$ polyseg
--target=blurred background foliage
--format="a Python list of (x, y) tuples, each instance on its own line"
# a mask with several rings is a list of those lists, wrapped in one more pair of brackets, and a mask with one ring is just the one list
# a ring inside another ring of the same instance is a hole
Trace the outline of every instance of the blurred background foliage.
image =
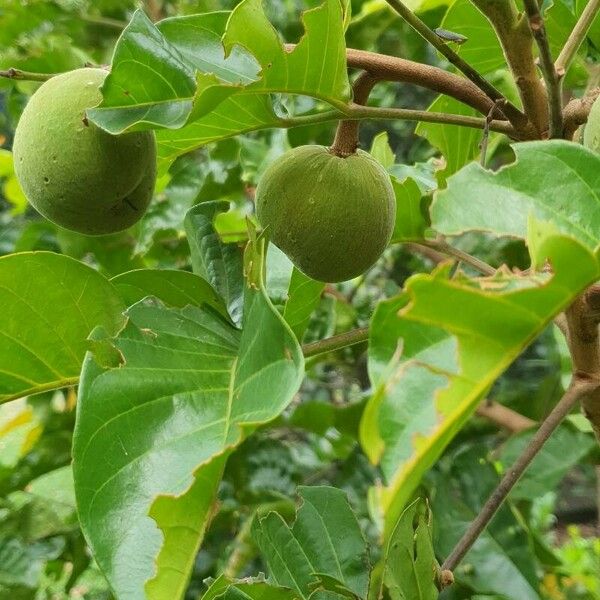
[[(252, 436), (230, 459), (220, 493), (220, 506), (197, 561), (187, 597), (196, 599), (204, 588), (204, 580), (220, 572), (240, 576), (266, 570), (248, 534), (252, 516), (274, 509), (292, 518), (295, 510), (297, 485), (330, 484), (346, 491), (368, 538), (377, 548), (376, 529), (369, 518), (367, 491), (380, 477), (357, 445), (357, 425), (369, 388), (363, 344), (308, 360), (308, 373), (298, 398), (278, 422)], [(309, 143), (330, 144), (335, 125), (307, 126), (288, 131), (266, 131), (216, 143), (177, 160), (158, 183), (155, 201), (144, 219), (130, 231), (93, 239), (57, 228), (28, 208), (12, 172), (11, 141), (21, 110), (37, 84), (0, 79), (0, 254), (44, 249), (74, 256), (110, 276), (141, 267), (190, 269), (190, 258), (182, 221), (187, 208), (201, 201), (221, 199), (232, 201), (232, 211), (220, 216), (216, 227), (227, 242), (243, 243), (256, 181), (267, 164), (289, 147)], [(600, 454), (583, 418), (574, 413), (552, 438), (457, 573), (458, 585), (443, 593), (444, 600), (522, 598), (502, 594), (504, 574), (499, 566), (508, 557), (516, 566), (525, 584), (547, 599), (600, 599), (600, 544), (598, 520)], [(112, 598), (103, 578), (91, 560), (77, 522), (70, 468), (70, 446), (76, 400), (74, 389), (19, 400), (0, 407), (0, 600), (85, 598), (96, 600)], [(0, 69), (11, 67), (47, 73), (109, 63), (114, 43), (135, 8), (142, 7), (152, 19), (234, 7), (234, 0), (57, 0), (2, 0), (0, 7)], [(471, 520), (502, 473), (530, 437), (531, 431), (511, 433), (478, 416), (463, 430), (422, 484), (433, 508), (436, 550), (445, 555), (455, 539), (454, 527)], [(396, 293), (410, 274), (432, 269), (435, 257), (422, 254), (409, 244), (392, 246), (377, 265), (359, 279), (325, 288), (305, 336), (305, 343), (367, 324), (377, 301)], [(561, 339), (551, 328), (517, 360), (491, 391), (489, 397), (536, 421), (542, 419), (560, 396), (569, 374), (568, 354)], [(347, 45), (445, 66), (438, 56), (379, 0), (352, 0), (353, 19), (347, 33)], [(425, 193), (436, 187), (435, 170), (444, 167), (435, 147), (410, 122), (364, 123), (361, 128), (361, 147), (391, 148), (390, 170), (400, 178), (411, 173)], [(468, 234), (459, 241), (461, 247), (495, 265), (526, 268), (528, 255), (522, 243), (508, 240), (493, 243), (483, 235)], [(295, 42), (302, 33), (299, 17), (315, 0), (266, 0), (265, 8), (286, 41)], [(371, 98), (374, 105), (427, 108), (435, 95), (407, 84), (378, 85)], [(588, 61), (570, 73), (569, 88), (579, 95), (595, 72), (597, 25), (589, 41)], [(411, 4), (431, 27), (439, 26), (447, 9), (447, 0), (413, 0)], [(513, 155), (505, 140), (495, 139), (491, 164), (501, 165)], [(573, 0), (553, 0), (571, 17), (582, 8)], [(491, 75), (497, 81), (504, 80), (502, 70)]]

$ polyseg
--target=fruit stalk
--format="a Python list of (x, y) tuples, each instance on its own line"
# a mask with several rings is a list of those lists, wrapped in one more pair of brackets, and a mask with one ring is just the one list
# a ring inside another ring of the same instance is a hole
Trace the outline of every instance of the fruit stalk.
[[(359, 132), (360, 120), (344, 120), (339, 123), (336, 133), (335, 138), (330, 150), (334, 154), (344, 158), (355, 153), (359, 144)], [(359, 75), (353, 85), (353, 100), (355, 104), (362, 105), (366, 103), (372, 89), (379, 79), (366, 70)]]

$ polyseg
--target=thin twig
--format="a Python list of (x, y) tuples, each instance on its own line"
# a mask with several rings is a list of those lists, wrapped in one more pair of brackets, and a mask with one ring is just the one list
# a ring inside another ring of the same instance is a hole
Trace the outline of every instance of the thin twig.
[(484, 400), (478, 407), (476, 411), (477, 415), (483, 417), (504, 428), (512, 432), (519, 432), (531, 428), (536, 425), (535, 421), (495, 401)]
[(487, 526), (514, 486), (550, 436), (577, 402), (585, 395), (597, 389), (600, 385), (600, 380), (593, 380), (575, 377), (571, 384), (561, 399), (543, 422), (523, 452), (516, 461), (512, 467), (507, 470), (497, 487), (488, 499), (480, 512), (444, 562), (441, 569), (453, 571)]
[(433, 31), (404, 4), (399, 0), (385, 0), (402, 18), (451, 63), (455, 66), (493, 101), (500, 101), (503, 113), (518, 128), (527, 127), (528, 122), (527, 116), (505, 98), (503, 94), (494, 86), (490, 83), (476, 70), (455, 52)]
[[(347, 111), (347, 115), (351, 118), (372, 119), (397, 119), (404, 120), (447, 124), (479, 129), (483, 130), (486, 126), (486, 118), (463, 115), (444, 113), (438, 113), (426, 111), (409, 109), (360, 106), (355, 104), (350, 104)], [(489, 123), (489, 130), (503, 133), (514, 139), (522, 139), (519, 132), (507, 121), (495, 120)]]
[(358, 344), (367, 340), (369, 335), (369, 331), (368, 327), (363, 327), (340, 334), (311, 343), (303, 345), (302, 349), (305, 357), (308, 357), (333, 351), (346, 347)]
[(563, 130), (562, 105), (562, 88), (561, 84), (562, 78), (557, 74), (550, 49), (545, 26), (544, 21), (539, 9), (538, 0), (524, 0), (524, 4), (529, 20), (529, 25), (539, 50), (540, 64), (545, 83), (548, 98), (549, 118), (549, 138), (558, 138), (562, 137)]
[(107, 17), (90, 15), (88, 14), (84, 14), (80, 16), (82, 21), (92, 24), (116, 29), (121, 30), (127, 26), (127, 22)]
[[(400, 120), (440, 123), (479, 129), (484, 129), (486, 122), (485, 118), (408, 109), (394, 108), (369, 107), (352, 104), (343, 112), (336, 110), (281, 119), (276, 126), (283, 128), (289, 128), (303, 125), (350, 119)], [(506, 121), (496, 121), (491, 122), (489, 126), (490, 130), (503, 133), (514, 139), (522, 139), (515, 129)]]
[(556, 70), (559, 75), (563, 75), (569, 67), (595, 18), (600, 8), (600, 0), (589, 0), (578, 21), (569, 36), (555, 63)]
[(423, 242), (422, 244), (448, 255), (451, 256), (468, 265), (484, 275), (491, 276), (495, 275), (496, 269), (478, 258), (467, 253), (449, 244), (439, 237), (437, 240), (430, 242)]
[(37, 81), (42, 82), (46, 81), (54, 76), (55, 74), (36, 73), (14, 68), (10, 68), (5, 70), (0, 70), (0, 77), (15, 80)]

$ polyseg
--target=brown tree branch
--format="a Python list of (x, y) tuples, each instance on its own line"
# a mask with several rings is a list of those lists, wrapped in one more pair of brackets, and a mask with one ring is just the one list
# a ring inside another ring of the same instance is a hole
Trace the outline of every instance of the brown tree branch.
[(562, 101), (562, 88), (561, 83), (562, 79), (556, 71), (550, 49), (543, 18), (540, 12), (537, 0), (524, 0), (524, 5), (528, 16), (530, 28), (538, 47), (541, 67), (542, 72), (546, 86), (546, 90), (548, 98), (549, 120), (549, 138), (561, 138), (563, 134)]
[[(568, 329), (567, 339), (572, 359), (574, 376), (579, 376), (583, 378), (597, 378), (600, 374), (600, 351), (598, 325), (600, 321), (600, 286), (594, 284), (567, 309), (566, 314)], [(597, 389), (584, 397), (582, 403), (584, 413), (589, 420), (599, 441), (600, 441), (600, 390)]]
[[(389, 81), (409, 83), (452, 97), (484, 114), (488, 113), (494, 103), (473, 83), (469, 80), (440, 68), (405, 59), (363, 50), (347, 48), (346, 53), (348, 67), (367, 71), (376, 81)], [(296, 44), (284, 44), (285, 51), (292, 52)]]
[[(389, 5), (414, 29), (452, 64), (457, 67), (460, 71), (492, 100), (517, 129), (526, 130), (529, 124), (527, 116), (505, 98), (505, 96), (453, 50), (404, 4), (399, 0), (386, 0)], [(488, 110), (483, 113), (487, 114)]]
[(546, 91), (539, 78), (533, 55), (533, 38), (526, 15), (519, 13), (513, 0), (472, 0), (473, 4), (479, 9), (490, 22), (496, 32), (502, 46), (504, 54), (517, 85), (525, 113), (536, 129), (538, 138), (545, 137), (548, 127), (548, 108)]
[(509, 408), (495, 401), (485, 400), (477, 407), (476, 414), (489, 420), (503, 428), (515, 433), (534, 427), (537, 421), (532, 420)]
[(487, 526), (516, 483), (552, 433), (579, 400), (588, 394), (596, 392), (600, 385), (600, 380), (574, 376), (571, 384), (561, 399), (542, 423), (524, 451), (515, 462), (513, 466), (507, 470), (497, 487), (487, 500), (480, 512), (444, 562), (441, 568), (442, 571), (453, 571)]
[(467, 79), (439, 68), (405, 59), (356, 49), (347, 48), (347, 62), (349, 67), (361, 69), (367, 71), (376, 79), (396, 82), (411, 83), (438, 93), (450, 96), (475, 109), (483, 114), (487, 114), (493, 105), (493, 101), (488, 98), (477, 86)]
[(573, 99), (569, 101), (563, 110), (563, 139), (572, 140), (576, 131), (579, 127), (587, 122), (590, 110), (594, 102), (600, 95), (600, 88), (594, 88), (591, 92), (581, 99)]

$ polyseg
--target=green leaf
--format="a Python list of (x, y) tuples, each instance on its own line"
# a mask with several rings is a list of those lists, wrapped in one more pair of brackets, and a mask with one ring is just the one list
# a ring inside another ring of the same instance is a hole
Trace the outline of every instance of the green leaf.
[(201, 306), (205, 304), (212, 307), (225, 317), (227, 312), (221, 299), (209, 283), (200, 277), (189, 272), (177, 270), (140, 269), (127, 272), (112, 278), (111, 282), (120, 294), (127, 306), (131, 306), (147, 296), (153, 296), (159, 299), (167, 306), (183, 308), (187, 305)]
[(409, 177), (401, 182), (392, 175), (391, 180), (396, 198), (396, 219), (392, 236), (392, 243), (404, 241), (419, 240), (423, 240), (425, 236), (425, 232), (429, 225), (424, 208), (422, 194), (415, 180)]
[(104, 87), (104, 102), (89, 112), (90, 119), (111, 133), (148, 128), (162, 129), (158, 137), (160, 158), (167, 161), (209, 142), (265, 127), (290, 126), (295, 119), (276, 114), (270, 96), (274, 93), (306, 95), (322, 100), (343, 112), (350, 99), (350, 89), (346, 69), (343, 11), (339, 0), (324, 0), (323, 4), (304, 13), (305, 34), (291, 53), (285, 50), (276, 31), (266, 18), (260, 0), (242, 0), (231, 13), (211, 13), (167, 20), (156, 27), (140, 12), (136, 13), (117, 44), (111, 70)]
[[(478, 156), (480, 152), (479, 146), (483, 134), (480, 130), (452, 125), (420, 122), (416, 127), (415, 133), (426, 138), (432, 145), (439, 149), (445, 159), (445, 167), (435, 173), (442, 186), (447, 178)], [(476, 116), (480, 114), (473, 109), (452, 98), (445, 96), (438, 96), (429, 107), (427, 111), (440, 112), (471, 116)]]
[(513, 145), (517, 161), (493, 173), (472, 162), (448, 180), (448, 189), (436, 192), (431, 209), (432, 226), (441, 233), (455, 235), (471, 230), (488, 231), (501, 236), (527, 237), (528, 217), (533, 216), (536, 220), (552, 222), (561, 232), (574, 237), (593, 250), (600, 242), (600, 157), (581, 145), (564, 141), (555, 140), (540, 142), (527, 142)]
[(395, 162), (395, 156), (389, 144), (388, 133), (385, 131), (376, 135), (373, 140), (369, 153), (388, 170)]
[[(542, 496), (550, 489), (557, 489), (563, 478), (571, 468), (578, 464), (596, 445), (593, 436), (576, 430), (566, 425), (562, 425), (551, 436), (536, 456), (530, 466), (511, 492), (511, 500), (528, 500), (532, 501)], [(509, 469), (530, 441), (535, 431), (526, 431), (511, 436), (503, 446), (500, 461), (505, 470)]]
[(215, 291), (222, 297), (226, 304), (232, 320), (237, 324), (241, 322), (243, 307), (244, 288), (242, 254), (237, 245), (224, 243), (214, 228), (214, 220), (217, 215), (227, 210), (229, 206), (228, 202), (211, 201), (198, 204), (189, 210), (185, 217), (184, 223), (190, 247), (194, 272), (212, 285)]
[(386, 547), (384, 559), (384, 583), (387, 587), (392, 600), (436, 600), (440, 594), (436, 586), (436, 578), (438, 566), (433, 548), (429, 509), (426, 503), (421, 499), (417, 499), (404, 510), (390, 537)]
[(87, 111), (90, 119), (109, 132), (117, 134), (136, 124), (177, 128), (186, 122), (192, 107), (196, 84), (193, 70), (177, 49), (167, 42), (160, 32), (142, 11), (137, 10), (116, 45), (110, 72), (102, 88), (103, 100), (99, 107)]
[[(536, 565), (527, 533), (523, 526), (523, 519), (509, 503), (504, 503), (453, 573), (459, 583), (481, 593), (496, 593), (502, 598), (518, 598), (522, 600), (539, 600), (539, 583), (536, 571)], [(463, 449), (452, 454), (445, 468), (434, 471), (435, 491), (432, 508), (436, 518), (434, 525), (434, 536), (436, 551), (439, 556), (446, 558), (478, 514), (499, 481), (498, 476), (492, 466), (484, 459), (480, 443), (471, 448)]]
[(246, 296), (244, 329), (242, 333), (208, 307), (167, 308), (150, 297), (128, 309), (126, 326), (111, 342), (124, 361), (118, 368), (104, 369), (89, 355), (83, 368), (73, 449), (75, 486), (81, 525), (97, 561), (120, 599), (181, 599), (210, 515), (226, 456), (259, 424), (272, 420), (288, 405), (299, 386), (303, 373), (303, 357), (295, 339), (262, 290), (249, 289)]
[(488, 73), (507, 66), (506, 62), (498, 39), (490, 23), (484, 15), (474, 6), (470, 0), (457, 0), (450, 5), (442, 22), (441, 27), (465, 36), (467, 40), (455, 50), (459, 55), (478, 71), (482, 73)]
[(374, 392), (364, 412), (361, 427), (361, 443), (370, 460), (381, 465), (386, 483), (378, 491), (379, 507), (385, 519), (385, 529), (389, 536), (405, 505), (423, 475), (474, 411), (479, 401), (495, 380), (520, 353), (573, 298), (600, 275), (597, 257), (575, 240), (549, 233), (540, 226), (539, 236), (532, 248), (534, 263), (541, 264), (549, 258), (555, 273), (553, 277), (543, 274), (525, 278), (503, 273), (489, 279), (471, 280), (461, 276), (449, 278), (449, 266), (442, 266), (430, 275), (416, 275), (408, 279), (404, 294), (381, 303), (373, 316), (369, 352), (369, 369)]
[(299, 493), (303, 501), (294, 524), (291, 529), (278, 513), (270, 513), (264, 518), (255, 520), (253, 527), (253, 537), (267, 561), (272, 579), (277, 584), (292, 588), (303, 598), (308, 598), (313, 588), (319, 585), (319, 576), (328, 576), (360, 598), (366, 598), (370, 569), (367, 548), (355, 516), (343, 491), (328, 487), (299, 487)]
[(34, 252), (9, 255), (0, 258), (0, 312), (2, 316), (0, 327), (0, 402), (43, 391), (77, 384), (83, 358), (88, 346), (87, 337), (95, 327), (100, 326), (111, 332), (116, 331), (122, 321), (123, 304), (112, 285), (96, 271), (68, 257), (47, 252)]
[(308, 327), (312, 313), (318, 307), (325, 284), (312, 279), (294, 267), (288, 291), (288, 299), (284, 307), (283, 316), (298, 339), (301, 341)]

